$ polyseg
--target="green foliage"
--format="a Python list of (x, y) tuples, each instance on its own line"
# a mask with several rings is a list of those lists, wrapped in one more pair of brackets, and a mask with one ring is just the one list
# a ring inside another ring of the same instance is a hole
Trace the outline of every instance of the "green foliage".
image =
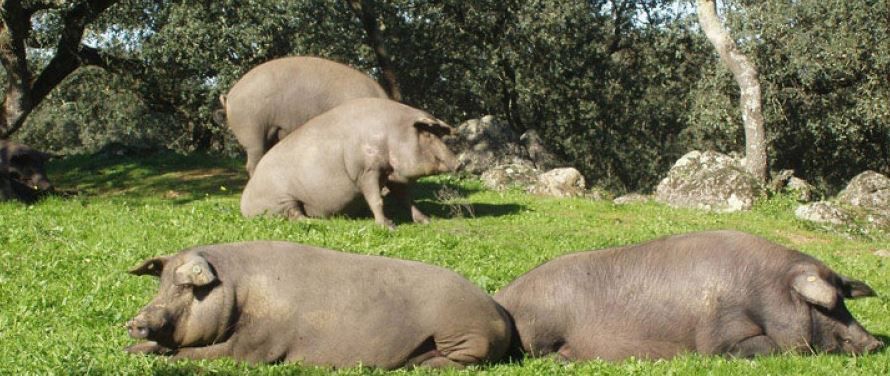
[[(812, 0), (792, 1), (735, 1), (730, 4), (729, 22), (735, 39), (741, 41), (742, 51), (752, 57), (759, 70), (763, 92), (765, 127), (769, 136), (772, 170), (791, 168), (810, 181), (835, 190), (853, 176), (867, 169), (890, 174), (890, 75), (890, 2), (885, 0), (830, 3)], [(702, 104), (692, 108), (688, 132), (697, 145), (714, 145), (727, 150), (741, 143), (736, 125), (741, 123), (736, 94), (727, 88), (735, 86), (728, 74), (707, 73), (699, 82), (694, 101)]]
[[(665, 0), (625, 1), (377, 0), (376, 5), (382, 38), (392, 57), (406, 102), (454, 123), (491, 113), (507, 121), (519, 132), (535, 128), (550, 148), (584, 173), (588, 182), (615, 191), (650, 191), (678, 156), (696, 148), (741, 153), (744, 142), (737, 87), (698, 28), (695, 13), (681, 2)], [(164, 146), (182, 151), (207, 150), (241, 151), (228, 130), (212, 122), (211, 113), (219, 107), (218, 98), (244, 73), (261, 62), (287, 55), (316, 55), (347, 63), (375, 76), (379, 74), (373, 52), (364, 43), (364, 30), (343, 1), (317, 0), (281, 1), (172, 1), (124, 0), (114, 6), (89, 30), (87, 40), (107, 51), (111, 73), (85, 72), (75, 75), (32, 116), (20, 137), (44, 149), (69, 152), (92, 152), (108, 142)], [(724, 6), (731, 33), (759, 68), (772, 170), (791, 168), (808, 180), (831, 192), (864, 168), (890, 174), (890, 32), (888, 0), (842, 2), (734, 0)], [(41, 17), (32, 40), (53, 40), (59, 21), (49, 13)]]
[[(396, 232), (383, 231), (371, 218), (289, 221), (278, 219), (245, 219), (239, 215), (238, 198), (245, 179), (241, 161), (202, 155), (164, 154), (145, 159), (130, 158), (78, 157), (50, 163), (50, 176), (63, 191), (79, 190), (80, 194), (69, 198), (51, 198), (30, 206), (10, 202), (0, 203), (0, 245), (0, 374), (326, 374), (332, 371), (291, 365), (252, 366), (228, 360), (170, 363), (158, 358), (128, 355), (121, 348), (133, 343), (122, 326), (154, 295), (157, 285), (153, 278), (129, 276), (125, 271), (147, 258), (199, 244), (264, 239), (288, 240), (354, 252), (416, 260), (453, 269), (489, 292), (495, 292), (521, 274), (539, 264), (563, 253), (636, 243), (671, 234), (710, 229), (735, 229), (751, 232), (817, 256), (839, 272), (867, 281), (879, 293), (879, 297), (852, 301), (849, 308), (866, 328), (881, 336), (890, 332), (887, 320), (890, 263), (871, 254), (875, 249), (890, 249), (890, 239), (849, 238), (841, 234), (810, 228), (793, 217), (790, 200), (781, 197), (763, 203), (749, 213), (719, 214), (673, 209), (652, 202), (618, 206), (606, 201), (538, 198), (517, 192), (502, 193), (480, 190), (479, 182), (438, 176), (420, 183), (419, 206), (435, 217), (430, 225), (415, 225), (403, 214)], [(689, 354), (669, 361), (590, 362), (564, 365), (549, 359), (532, 359), (519, 364), (500, 364), (441, 374), (626, 374), (761, 375), (766, 374), (873, 375), (890, 373), (890, 352), (855, 357), (830, 355), (784, 355), (746, 361)], [(448, 207), (433, 198), (444, 186), (462, 193), (458, 200), (474, 207), (476, 216), (450, 217)], [(357, 368), (336, 371), (343, 374), (386, 374), (382, 371)], [(394, 373), (429, 374), (438, 372), (421, 369)]]

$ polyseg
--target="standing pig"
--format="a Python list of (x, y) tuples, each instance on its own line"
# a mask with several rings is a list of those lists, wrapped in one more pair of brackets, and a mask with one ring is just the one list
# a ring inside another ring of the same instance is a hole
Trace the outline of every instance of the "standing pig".
[(782, 352), (787, 350), (862, 353), (877, 349), (883, 345), (865, 330), (849, 313), (843, 299), (876, 295), (865, 283), (842, 277), (812, 257), (745, 233), (726, 231), (713, 231), (668, 237), (638, 245), (565, 255), (537, 267), (498, 292), (495, 298), (513, 316), (519, 339), (516, 345), (535, 356), (554, 353), (568, 360), (606, 359), (618, 360), (633, 356), (643, 358), (669, 358), (686, 351), (746, 357)]
[(388, 369), (406, 366), (458, 367), (500, 359), (509, 345), (510, 327), (507, 315), (486, 293), (454, 272), (417, 262), (346, 253), (285, 242), (258, 241), (194, 247), (173, 255), (149, 259), (130, 273), (161, 277), (159, 294), (126, 325), (131, 337), (148, 340), (127, 348), (127, 352), (171, 355), (175, 359), (208, 359), (228, 357), (253, 363), (288, 362), (339, 367), (352, 367), (360, 364)]
[(384, 185), (403, 204), (410, 209), (414, 222), (425, 223), (429, 220), (411, 201), (408, 187), (416, 178), (454, 170), (458, 163), (440, 137), (453, 132), (452, 127), (424, 112), (387, 99), (364, 98), (351, 101), (313, 119), (290, 135), (265, 155), (245, 188), (241, 200), (241, 213), (248, 217), (264, 214), (280, 214), (296, 220), (305, 216), (325, 217), (337, 214), (356, 214), (363, 206), (362, 197), (370, 208), (377, 223), (393, 229), (393, 225), (383, 214), (382, 189)]
[(20, 199), (24, 201), (33, 201), (42, 193), (53, 191), (53, 187), (46, 175), (45, 168), (45, 162), (49, 159), (49, 155), (31, 148), (25, 145), (15, 143), (0, 139), (0, 199)]
[(247, 172), (252, 176), (258, 162), (271, 147), (288, 134), (311, 119), (351, 99), (367, 97), (389, 98), (383, 88), (372, 78), (357, 70), (339, 63), (316, 57), (286, 57), (266, 62), (250, 70), (233, 86), (227, 94), (219, 97), (226, 115), (217, 121), (227, 123), (239, 142), (247, 151)]

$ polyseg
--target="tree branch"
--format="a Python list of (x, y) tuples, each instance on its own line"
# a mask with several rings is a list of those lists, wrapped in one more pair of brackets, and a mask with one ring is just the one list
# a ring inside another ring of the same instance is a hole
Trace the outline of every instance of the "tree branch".
[(386, 50), (380, 32), (380, 25), (377, 24), (375, 7), (373, 0), (346, 0), (349, 6), (360, 20), (366, 33), (367, 39), (367, 44), (374, 50), (383, 78), (383, 83), (384, 87), (392, 99), (398, 101), (403, 100), (395, 71), (389, 55)]

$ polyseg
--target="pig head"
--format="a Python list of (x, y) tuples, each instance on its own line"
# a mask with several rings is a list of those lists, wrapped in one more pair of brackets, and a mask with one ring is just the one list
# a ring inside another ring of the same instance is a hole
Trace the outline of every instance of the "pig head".
[(131, 320), (126, 324), (129, 335), (134, 338), (149, 340), (164, 348), (173, 349), (181, 347), (204, 346), (219, 340), (226, 335), (234, 307), (234, 301), (232, 291), (221, 284), (214, 269), (203, 255), (195, 252), (152, 258), (129, 272), (135, 275), (150, 275), (160, 278), (159, 294)]
[(47, 154), (33, 149), (28, 146), (7, 141), (0, 141), (0, 198), (14, 198), (26, 201), (34, 201), (40, 194), (54, 191), (54, 189), (45, 172), (45, 162), (51, 157)]
[(871, 352), (880, 348), (884, 345), (863, 328), (853, 317), (844, 303), (844, 298), (853, 299), (864, 297), (877, 296), (872, 288), (862, 282), (838, 275), (820, 265), (810, 264), (803, 264), (795, 267), (789, 274), (790, 288), (800, 300), (796, 303), (809, 312), (812, 337), (807, 344), (817, 350), (834, 353), (846, 353), (859, 354)]

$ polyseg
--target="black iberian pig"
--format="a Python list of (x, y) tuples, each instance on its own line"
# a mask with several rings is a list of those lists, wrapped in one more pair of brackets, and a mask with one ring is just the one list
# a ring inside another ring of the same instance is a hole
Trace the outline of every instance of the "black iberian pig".
[(506, 313), (481, 289), (452, 271), (412, 261), (346, 253), (285, 242), (257, 241), (194, 247), (173, 255), (149, 259), (130, 273), (160, 277), (160, 288), (156, 297), (126, 325), (130, 336), (147, 341), (128, 347), (128, 352), (165, 354), (177, 359), (208, 359), (224, 357), (255, 363), (286, 362), (343, 367), (362, 365), (391, 369), (405, 366), (458, 367), (499, 359), (509, 346), (510, 325)]
[(42, 194), (53, 192), (54, 188), (46, 175), (45, 163), (51, 156), (25, 145), (4, 140), (0, 140), (0, 199), (17, 199), (28, 202), (36, 200)]
[(386, 92), (374, 79), (359, 71), (343, 64), (316, 57), (297, 56), (277, 59), (258, 65), (249, 71), (224, 95), (220, 96), (223, 116), (215, 115), (219, 121), (227, 124), (247, 153), (247, 172), (252, 176), (257, 164), (265, 153), (276, 143), (295, 129), (314, 117), (351, 99), (367, 97), (388, 98)]
[(864, 283), (840, 276), (812, 257), (746, 233), (727, 231), (712, 231), (668, 237), (637, 245), (565, 255), (544, 264), (523, 275), (496, 294), (495, 298), (513, 317), (519, 338), (514, 338), (514, 344), (534, 356), (551, 353), (568, 360), (643, 358), (667, 358), (689, 351), (745, 357), (788, 351), (815, 351), (864, 353), (883, 346), (855, 320), (845, 306), (844, 299), (875, 295), (874, 291)]
[(245, 188), (241, 200), (241, 213), (248, 217), (264, 214), (281, 215), (294, 219), (305, 217), (324, 217), (340, 214), (356, 214), (367, 204), (378, 224), (393, 228), (393, 224), (383, 215), (382, 187), (386, 187), (403, 205), (409, 208), (415, 222), (424, 223), (429, 220), (411, 201), (409, 186), (416, 178), (454, 170), (459, 162), (442, 140), (441, 136), (455, 132), (453, 128), (423, 111), (386, 99), (364, 98), (347, 102), (311, 120), (283, 140), (264, 156)]

